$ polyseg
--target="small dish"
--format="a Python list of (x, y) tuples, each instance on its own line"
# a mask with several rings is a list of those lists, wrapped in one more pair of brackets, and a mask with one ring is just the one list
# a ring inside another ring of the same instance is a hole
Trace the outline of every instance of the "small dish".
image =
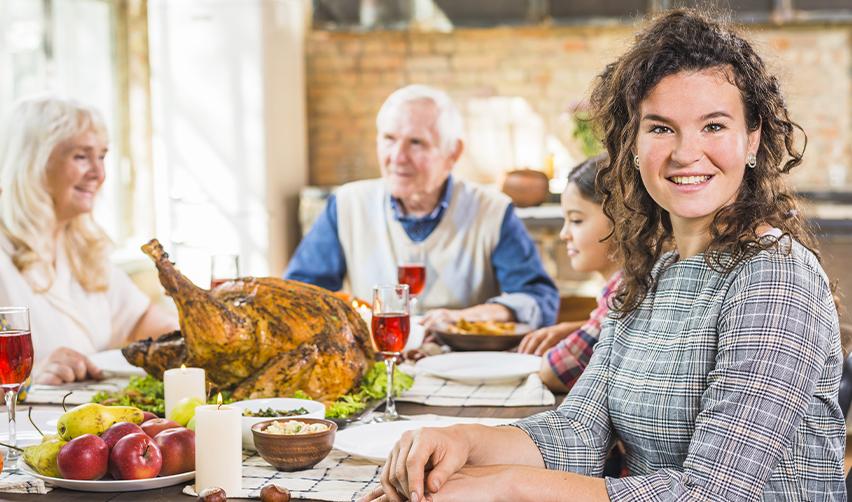
[[(276, 419), (270, 419), (253, 425), (251, 429), (258, 454), (267, 462), (280, 471), (296, 471), (310, 468), (326, 457), (333, 447), (337, 425), (332, 421), (324, 419), (306, 418), (302, 416), (284, 420)], [(289, 435), (264, 432), (275, 421), (296, 420), (310, 424), (319, 423), (328, 426), (328, 431)]]
[(253, 417), (243, 416), (241, 420), (243, 448), (251, 450), (255, 450), (254, 440), (251, 429), (253, 425), (262, 422), (272, 419), (277, 420), (309, 418), (317, 418), (321, 419), (325, 417), (325, 407), (321, 402), (309, 400), (292, 398), (268, 398), (264, 399), (258, 399), (238, 401), (230, 404), (233, 406), (245, 410), (249, 410), (255, 412), (262, 409), (271, 408), (275, 410), (291, 410), (302, 408), (306, 409), (308, 413), (300, 415), (293, 415), (273, 417)]
[(455, 351), (502, 351), (509, 350), (517, 346), (521, 341), (532, 329), (530, 325), (519, 323), (515, 323), (514, 328), (514, 333), (508, 334), (453, 333), (445, 326), (439, 326), (433, 331), (437, 338), (443, 343), (449, 346)]

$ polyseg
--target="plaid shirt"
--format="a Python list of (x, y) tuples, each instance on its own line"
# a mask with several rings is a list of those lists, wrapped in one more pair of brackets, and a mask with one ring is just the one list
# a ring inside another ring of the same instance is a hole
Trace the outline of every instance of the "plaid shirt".
[(556, 345), (547, 351), (545, 356), (557, 377), (570, 389), (574, 384), (588, 364), (593, 352), (593, 348), (599, 338), (601, 326), (607, 315), (609, 298), (615, 291), (622, 275), (620, 271), (612, 275), (605, 285), (597, 301), (597, 308), (590, 313), (590, 319), (578, 329), (570, 334)]
[(536, 443), (547, 467), (600, 477), (609, 445), (618, 437), (625, 444), (627, 465), (632, 477), (605, 479), (611, 501), (705, 500), (720, 501), (782, 500), (787, 501), (845, 501), (844, 470), (845, 426), (837, 400), (842, 358), (837, 315), (827, 280), (816, 258), (800, 244), (784, 239), (784, 247), (792, 252), (763, 251), (724, 275), (707, 267), (702, 254), (678, 261), (674, 252), (663, 256), (652, 272), (657, 282), (638, 309), (622, 319), (607, 318), (591, 361), (559, 409), (530, 417), (518, 424)]

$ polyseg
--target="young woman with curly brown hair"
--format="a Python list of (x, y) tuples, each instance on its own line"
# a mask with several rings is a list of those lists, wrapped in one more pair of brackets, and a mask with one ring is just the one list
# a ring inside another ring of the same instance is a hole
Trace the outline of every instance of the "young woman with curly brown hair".
[[(691, 11), (678, 10), (664, 14), (637, 37), (633, 46), (601, 74), (591, 95), (611, 161), (597, 180), (607, 193), (603, 207), (614, 223), (613, 245), (624, 261), (624, 280), (588, 367), (559, 408), (501, 428), (465, 425), (406, 433), (394, 448), (383, 470), (382, 487), (366, 497), (373, 500), (636, 500), (846, 500), (843, 463), (846, 428), (836, 399), (842, 359), (837, 315), (828, 283), (797, 211), (795, 199), (780, 177), (802, 161), (794, 140), (796, 125), (790, 120), (779, 87), (749, 43), (723, 24)], [(606, 452), (617, 438), (624, 443), (630, 477), (600, 479)]]

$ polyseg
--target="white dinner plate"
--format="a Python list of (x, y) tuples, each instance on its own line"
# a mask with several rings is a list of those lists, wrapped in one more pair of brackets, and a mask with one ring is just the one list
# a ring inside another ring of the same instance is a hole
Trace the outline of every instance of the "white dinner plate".
[(88, 356), (90, 360), (108, 376), (117, 376), (121, 377), (138, 376), (143, 376), (147, 374), (144, 369), (131, 365), (125, 358), (120, 349), (115, 349), (96, 353)]
[(481, 423), (487, 425), (499, 425), (512, 423), (515, 419), (492, 419), (453, 417), (434, 417), (429, 419), (415, 420), (401, 420), (393, 422), (375, 423), (357, 426), (351, 426), (337, 432), (335, 436), (334, 448), (354, 456), (381, 464), (386, 460), (395, 443), (399, 440), (404, 432), (425, 427), (445, 427), (461, 423)]
[(521, 380), (533, 373), (537, 373), (541, 363), (541, 357), (532, 355), (507, 352), (454, 352), (424, 358), (417, 362), (416, 367), (417, 372), (464, 383), (476, 384), (483, 383), (507, 383)]
[(19, 469), (56, 487), (79, 491), (100, 492), (118, 492), (137, 491), (155, 489), (174, 485), (192, 480), (195, 476), (195, 471), (160, 477), (132, 480), (115, 480), (111, 479), (90, 481), (65, 479), (41, 475), (34, 471), (21, 458), (18, 463)]
[(265, 398), (263, 399), (258, 399), (238, 401), (229, 404), (242, 410), (246, 410), (257, 411), (262, 409), (271, 408), (277, 410), (292, 410), (300, 408), (305, 408), (308, 412), (307, 414), (272, 417), (251, 417), (243, 416), (241, 419), (241, 425), (243, 448), (251, 450), (256, 450), (251, 429), (254, 424), (272, 419), (325, 418), (325, 406), (319, 401), (291, 398)]

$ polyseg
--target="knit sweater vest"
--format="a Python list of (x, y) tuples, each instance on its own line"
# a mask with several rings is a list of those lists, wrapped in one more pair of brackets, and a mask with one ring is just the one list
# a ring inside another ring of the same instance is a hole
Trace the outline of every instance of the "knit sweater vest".
[(505, 194), (454, 177), (451, 197), (439, 223), (428, 237), (420, 243), (413, 242), (406, 233), (400, 222), (395, 219), (388, 192), (382, 179), (366, 180), (346, 184), (336, 191), (339, 238), (345, 259), (347, 270), (344, 287), (360, 298), (371, 301), (373, 286), (379, 284), (396, 284), (399, 258), (407, 255), (406, 250), (419, 244), (424, 250), (426, 270), (426, 284), (418, 299), (422, 309), (445, 308), (458, 309), (480, 304), (501, 293), (491, 261), (491, 256), (499, 241), (502, 222), (510, 200)]

